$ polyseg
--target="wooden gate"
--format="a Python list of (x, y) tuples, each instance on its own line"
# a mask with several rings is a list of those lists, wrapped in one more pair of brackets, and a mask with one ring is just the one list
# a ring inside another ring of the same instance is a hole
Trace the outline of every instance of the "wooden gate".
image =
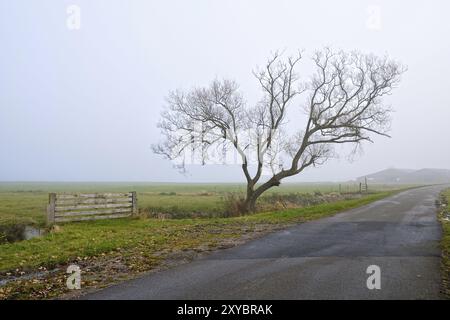
[(62, 194), (52, 193), (49, 194), (49, 201), (47, 209), (47, 219), (48, 223), (78, 221), (116, 218), (127, 217), (133, 214), (137, 213), (137, 203), (136, 192), (129, 192), (125, 193), (60, 193)]

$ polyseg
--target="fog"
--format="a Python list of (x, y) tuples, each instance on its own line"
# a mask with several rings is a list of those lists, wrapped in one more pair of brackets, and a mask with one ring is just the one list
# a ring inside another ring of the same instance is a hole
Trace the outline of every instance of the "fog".
[[(364, 143), (364, 152), (349, 162), (342, 149), (342, 156), (296, 177), (295, 181), (332, 181), (345, 180), (390, 167), (418, 169), (423, 168), (450, 168), (450, 106), (449, 83), (450, 67), (449, 20), (450, 4), (446, 1), (241, 1), (121, 1), (117, 0), (59, 1), (0, 1), (0, 181), (166, 181), (195, 182), (244, 181), (237, 167), (230, 166), (195, 166), (185, 175), (180, 174), (170, 162), (152, 153), (150, 146), (161, 139), (156, 125), (168, 92), (172, 89), (206, 85), (215, 78), (229, 78), (238, 81), (249, 104), (256, 103), (261, 93), (251, 71), (258, 65), (262, 65), (271, 52), (278, 49), (290, 52), (303, 48), (306, 62), (313, 51), (328, 46), (338, 49), (354, 50), (390, 56), (409, 67), (399, 86), (386, 101), (394, 108), (391, 138), (376, 137), (373, 144)], [(79, 29), (70, 26), (73, 11), (66, 13), (70, 4), (80, 9)]]

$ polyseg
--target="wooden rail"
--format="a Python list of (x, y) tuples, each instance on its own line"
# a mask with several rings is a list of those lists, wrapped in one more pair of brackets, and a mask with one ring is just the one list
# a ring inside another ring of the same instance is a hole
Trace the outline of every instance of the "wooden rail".
[(78, 221), (106, 219), (126, 217), (137, 213), (137, 203), (136, 192), (127, 192), (125, 193), (60, 193), (62, 194), (52, 193), (49, 194), (49, 201), (47, 209), (47, 219), (48, 223)]
[(368, 193), (368, 187), (367, 178), (365, 178), (364, 183), (360, 182), (359, 185), (359, 192), (362, 193)]

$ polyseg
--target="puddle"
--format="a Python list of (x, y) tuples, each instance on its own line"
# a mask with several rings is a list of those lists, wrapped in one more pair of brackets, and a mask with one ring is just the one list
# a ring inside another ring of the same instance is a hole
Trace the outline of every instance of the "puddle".
[(23, 240), (27, 240), (38, 237), (44, 235), (45, 231), (44, 229), (34, 227), (30, 226), (25, 226), (23, 233)]
[(14, 275), (3, 277), (5, 278), (0, 278), (0, 287), (4, 286), (10, 282), (20, 280), (27, 280), (39, 278), (44, 278), (49, 275), (53, 274), (61, 270), (58, 268), (48, 271), (49, 270), (44, 271), (40, 271), (22, 275), (16, 276), (18, 275)]
[(34, 238), (39, 237), (45, 234), (45, 229), (41, 228), (38, 228), (34, 226), (19, 224), (15, 225), (0, 226), (0, 244), (9, 243), (25, 240), (28, 240)]

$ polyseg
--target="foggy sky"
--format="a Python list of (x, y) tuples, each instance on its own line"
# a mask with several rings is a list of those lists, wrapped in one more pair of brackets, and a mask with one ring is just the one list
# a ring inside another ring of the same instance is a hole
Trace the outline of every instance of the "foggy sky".
[[(209, 166), (194, 169), (186, 176), (179, 174), (168, 161), (152, 153), (150, 146), (161, 138), (156, 123), (169, 90), (205, 85), (216, 77), (236, 79), (250, 104), (260, 99), (260, 91), (251, 72), (257, 65), (262, 65), (271, 52), (278, 49), (289, 51), (304, 49), (306, 56), (325, 46), (348, 50), (357, 49), (382, 55), (386, 53), (409, 67), (399, 86), (387, 100), (394, 109), (391, 138), (375, 138), (375, 144), (364, 144), (364, 153), (350, 162), (344, 157), (308, 171), (298, 177), (298, 181), (330, 181), (345, 180), (390, 167), (419, 169), (425, 167), (450, 169), (450, 46), (448, 38), (450, 33), (449, 1), (220, 1), (202, 0), (180, 1), (60, 0), (46, 1), (0, 0), (0, 181), (73, 181), (235, 181), (243, 178), (236, 168)], [(81, 30), (68, 30), (66, 7), (72, 3), (81, 7)], [(380, 23), (373, 24), (373, 8), (379, 11)]]

